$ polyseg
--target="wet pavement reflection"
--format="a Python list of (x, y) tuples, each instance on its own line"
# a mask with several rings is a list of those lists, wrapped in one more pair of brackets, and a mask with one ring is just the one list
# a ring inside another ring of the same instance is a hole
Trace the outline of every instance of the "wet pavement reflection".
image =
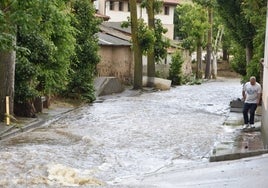
[(0, 187), (10, 186), (23, 187), (32, 186), (59, 187), (63, 186), (112, 185), (116, 185), (130, 178), (138, 179), (178, 163), (187, 164), (193, 164), (197, 162), (208, 162), (208, 158), (215, 144), (224, 140), (226, 131), (223, 124), (229, 113), (229, 102), (233, 99), (239, 98), (241, 94), (241, 85), (238, 79), (224, 79), (205, 82), (200, 85), (186, 85), (173, 88), (169, 91), (147, 92), (140, 92), (129, 90), (121, 94), (100, 98), (97, 103), (86, 105), (62, 116), (59, 120), (29, 132), (1, 141), (0, 152)]

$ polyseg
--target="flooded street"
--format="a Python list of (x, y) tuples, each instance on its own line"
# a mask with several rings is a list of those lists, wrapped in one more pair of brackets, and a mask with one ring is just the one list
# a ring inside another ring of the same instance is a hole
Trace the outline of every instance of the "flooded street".
[(215, 143), (220, 142), (224, 137), (225, 130), (223, 124), (229, 112), (229, 103), (232, 99), (241, 98), (241, 85), (239, 79), (231, 79), (205, 82), (201, 85), (186, 86), (179, 86), (168, 91), (148, 92), (127, 91), (122, 94), (104, 97), (103, 101), (84, 106), (64, 115), (56, 121), (47, 124), (33, 131), (24, 133), (1, 142), (0, 155), (0, 187), (50, 187), (102, 185), (127, 185), (130, 179), (141, 179), (148, 174), (152, 174), (162, 169), (172, 168), (172, 164), (193, 165), (197, 163), (206, 163)]

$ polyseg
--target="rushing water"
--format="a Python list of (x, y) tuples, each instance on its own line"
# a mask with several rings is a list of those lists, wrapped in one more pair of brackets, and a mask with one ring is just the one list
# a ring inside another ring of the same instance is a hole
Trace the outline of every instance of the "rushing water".
[(104, 102), (84, 106), (64, 115), (58, 120), (34, 130), (3, 141), (1, 141), (0, 156), (0, 187), (51, 187), (101, 185), (120, 185), (121, 181), (127, 182), (130, 177), (138, 179), (150, 174), (171, 166), (175, 163), (207, 162), (208, 157), (215, 142), (219, 142), (224, 134), (223, 123), (229, 112), (229, 102), (233, 99), (239, 98), (241, 94), (241, 86), (238, 79), (206, 82), (200, 85), (174, 87), (169, 91), (138, 93), (134, 91), (128, 91), (122, 94), (105, 97)]

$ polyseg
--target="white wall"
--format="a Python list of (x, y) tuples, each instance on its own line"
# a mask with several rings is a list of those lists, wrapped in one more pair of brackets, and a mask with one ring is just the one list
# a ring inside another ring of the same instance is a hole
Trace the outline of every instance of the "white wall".
[[(262, 104), (262, 132), (264, 139), (264, 145), (267, 149), (268, 145), (268, 13), (267, 11), (266, 20), (266, 28), (265, 45), (264, 62), (263, 73), (264, 71), (263, 78), (263, 87)], [(267, 1), (267, 5), (268, 3), (268, 1), (268, 0)], [(268, 9), (268, 4), (267, 6)]]
[[(118, 22), (127, 21), (127, 18), (130, 17), (130, 13), (128, 10), (127, 2), (124, 3), (124, 9), (123, 11), (119, 11), (118, 8), (118, 2), (115, 2), (115, 8), (114, 10), (110, 10), (110, 2), (108, 1), (106, 1), (106, 6), (104, 2), (104, 0), (98, 0), (99, 6), (99, 13), (103, 14), (110, 17), (109, 23), (110, 22)], [(171, 39), (173, 39), (174, 33), (174, 26), (173, 24), (175, 7), (170, 6), (169, 9), (169, 15), (164, 15), (163, 12), (155, 16), (160, 19), (161, 19), (163, 26), (168, 29), (168, 32), (164, 35), (167, 37)], [(146, 23), (148, 17), (146, 11), (146, 9), (140, 7), (138, 3), (137, 5), (137, 14), (138, 18), (143, 18)]]

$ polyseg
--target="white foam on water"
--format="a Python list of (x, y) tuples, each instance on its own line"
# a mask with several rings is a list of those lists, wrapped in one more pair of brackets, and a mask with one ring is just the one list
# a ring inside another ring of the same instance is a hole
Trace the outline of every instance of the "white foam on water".
[(100, 185), (104, 184), (100, 181), (96, 179), (91, 176), (91, 171), (89, 170), (83, 170), (70, 167), (60, 164), (51, 164), (49, 165), (48, 166), (48, 171), (47, 169), (48, 175), (48, 182), (50, 185), (59, 184), (65, 186), (72, 186), (91, 185)]

